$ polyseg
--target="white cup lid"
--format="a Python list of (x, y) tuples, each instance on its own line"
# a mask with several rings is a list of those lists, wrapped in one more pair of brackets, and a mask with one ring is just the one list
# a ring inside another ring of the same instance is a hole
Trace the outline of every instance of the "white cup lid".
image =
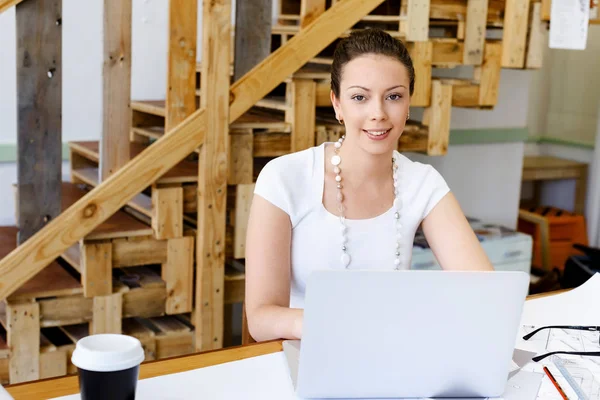
[(90, 371), (103, 372), (117, 371), (131, 368), (141, 363), (145, 357), (143, 348), (139, 340), (130, 336), (119, 334), (97, 334), (82, 338), (77, 343), (71, 359), (72, 363), (79, 368)]

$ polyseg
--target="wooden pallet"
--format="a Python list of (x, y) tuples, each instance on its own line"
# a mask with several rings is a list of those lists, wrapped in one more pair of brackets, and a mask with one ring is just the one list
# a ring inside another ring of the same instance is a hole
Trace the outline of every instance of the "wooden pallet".
[[(501, 61), (504, 68), (541, 68), (542, 47), (540, 33), (544, 28), (542, 1), (514, 0), (404, 0), (402, 1), (386, 1), (348, 30), (341, 37), (345, 36), (354, 30), (368, 28), (379, 28), (400, 39), (409, 42), (416, 42), (452, 39), (456, 46), (454, 65), (483, 65), (484, 40), (500, 40), (503, 45)], [(279, 0), (278, 6), (280, 11), (277, 23), (271, 30), (276, 37), (276, 45), (283, 45), (314, 17), (315, 11), (307, 0)], [(332, 57), (333, 44), (317, 57), (315, 61), (325, 63)], [(333, 5), (335, 1), (322, 4), (323, 10), (315, 10), (321, 12)], [(433, 54), (439, 54), (439, 49), (435, 48)], [(434, 61), (433, 66), (443, 66)]]

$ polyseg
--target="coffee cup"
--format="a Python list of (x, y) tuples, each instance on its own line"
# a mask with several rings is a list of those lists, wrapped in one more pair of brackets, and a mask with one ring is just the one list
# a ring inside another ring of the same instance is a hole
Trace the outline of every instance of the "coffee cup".
[(108, 399), (117, 400), (134, 400), (139, 372), (139, 365), (144, 359), (144, 351), (139, 340), (130, 336), (119, 334), (97, 334), (82, 338), (77, 343), (71, 359), (72, 363), (78, 368), (79, 383), (81, 399), (86, 400)]

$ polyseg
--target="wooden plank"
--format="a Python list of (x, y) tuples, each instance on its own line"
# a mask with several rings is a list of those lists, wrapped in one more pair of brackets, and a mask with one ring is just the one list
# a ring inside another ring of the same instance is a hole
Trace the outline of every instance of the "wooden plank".
[(96, 296), (93, 300), (93, 318), (90, 327), (90, 334), (113, 333), (121, 333), (122, 309), (123, 298), (121, 293), (116, 293), (105, 296)]
[(113, 290), (112, 285), (112, 246), (111, 242), (93, 242), (82, 244), (81, 271), (81, 278), (85, 297), (106, 296), (112, 294)]
[(56, 377), (63, 376), (67, 374), (67, 353), (61, 349), (56, 351), (52, 351), (41, 353), (39, 356), (40, 363), (39, 370), (40, 372), (39, 379), (44, 379)]
[(315, 105), (318, 107), (331, 107), (332, 105), (330, 95), (331, 88), (330, 85), (330, 81), (326, 81), (322, 82), (317, 82), (316, 88), (315, 101)]
[(529, 0), (506, 0), (506, 4), (503, 31), (503, 44), (502, 67), (509, 68), (523, 68), (525, 60), (525, 53), (529, 16)]
[[(5, 298), (76, 242), (84, 237), (136, 195), (190, 154), (203, 142), (206, 128), (207, 113), (201, 108), (166, 135), (150, 146), (139, 156), (129, 162), (127, 167), (118, 171), (112, 179), (107, 180), (56, 218), (24, 244), (0, 261), (0, 298)], [(296, 70), (315, 56), (361, 18), (380, 4), (383, 0), (348, 0), (337, 3), (257, 66), (252, 72), (245, 75), (230, 88), (230, 122), (237, 119)]]
[(295, 152), (313, 147), (315, 142), (315, 125), (316, 103), (316, 84), (314, 80), (300, 79), (292, 79), (292, 82), (287, 84), (287, 97), (290, 104), (290, 108), (286, 113), (286, 121), (292, 125), (291, 144), (291, 151)]
[(484, 56), (484, 60), (482, 65), (476, 73), (480, 81), (480, 86), (478, 104), (481, 106), (493, 106), (497, 104), (501, 73), (501, 61), (503, 49), (502, 42), (496, 42), (488, 41), (485, 46)]
[(406, 39), (409, 41), (425, 41), (428, 39), (429, 27), (430, 0), (408, 0), (407, 9), (408, 18), (407, 19), (407, 26)]
[(24, 0), (0, 0), (0, 13), (4, 12), (6, 10), (11, 7), (15, 6), (23, 1)]
[(205, 138), (199, 157), (197, 215), (198, 227), (196, 244), (197, 248), (196, 257), (197, 269), (196, 273), (195, 350), (206, 350), (222, 347), (224, 266), (228, 155), (229, 147), (229, 122), (228, 107), (229, 101), (230, 27), (231, 3), (227, 0), (216, 0), (203, 6), (203, 20), (204, 32), (202, 74), (202, 91), (201, 102), (207, 113)]
[(467, 10), (464, 45), (464, 52), (463, 63), (466, 65), (480, 65), (483, 60), (484, 46), (485, 42), (488, 2), (487, 0), (468, 0), (467, 5)]
[(167, 297), (166, 302), (166, 314), (175, 314), (187, 312), (191, 312), (193, 307), (193, 284), (194, 272), (193, 268), (194, 264), (194, 237), (187, 237), (169, 239), (168, 244), (168, 253), (167, 262), (162, 265), (162, 278), (166, 284)]
[(151, 236), (143, 237), (121, 238), (112, 240), (112, 262), (114, 268), (121, 267), (131, 267), (141, 265), (161, 264), (167, 261), (167, 240), (158, 240)]
[(149, 288), (135, 288), (123, 294), (123, 307), (122, 318), (137, 317), (142, 317), (147, 318), (157, 316), (164, 315), (166, 299), (166, 291), (164, 287), (153, 287)]
[(130, 157), (128, 149), (132, 114), (130, 105), (131, 99), (131, 69), (132, 23), (132, 0), (104, 0), (103, 27), (103, 110), (100, 161), (100, 181), (105, 180), (128, 162)]
[(234, 258), (245, 258), (245, 244), (248, 219), (255, 185), (253, 184), (247, 184), (237, 185), (236, 192), (235, 216), (234, 231)]
[(541, 15), (541, 20), (544, 21), (549, 21), (551, 16), (551, 0), (541, 0), (541, 11), (540, 9)]
[(436, 40), (432, 40), (433, 44), (432, 57), (432, 65), (435, 67), (454, 67), (463, 63), (464, 49), (464, 43), (455, 41)]
[(19, 227), (18, 243), (23, 243), (61, 213), (62, 150), (61, 136), (62, 62), (62, 26), (61, 21), (62, 1), (27, 1), (16, 5), (17, 66), (17, 164), (18, 198), (17, 204)]
[(11, 352), (9, 363), (9, 369), (10, 383), (12, 384), (39, 379), (40, 375), (40, 308), (38, 303), (34, 302), (27, 302), (25, 303), (8, 303), (6, 307), (6, 312), (8, 325), (7, 330), (7, 339)]
[(230, 304), (241, 303), (244, 301), (245, 287), (245, 274), (231, 269), (226, 271), (225, 278), (225, 293), (224, 304)]
[(432, 69), (433, 43), (430, 41), (419, 41), (414, 43), (410, 52), (415, 72), (415, 86), (413, 95), (411, 99), (411, 106), (421, 107), (425, 107), (429, 106), (431, 99), (431, 75)]
[(197, 16), (198, 4), (197, 0), (169, 0), (169, 40), (167, 62), (167, 83), (165, 129), (169, 131), (196, 110), (196, 57), (197, 35)]
[(543, 61), (543, 56), (544, 44), (543, 35), (545, 22), (541, 21), (541, 3), (533, 3), (531, 4), (529, 29), (527, 43), (527, 52), (525, 64), (525, 67), (529, 69), (537, 69), (542, 67)]
[(427, 152), (428, 155), (443, 155), (447, 153), (450, 129), (450, 121), (452, 97), (452, 85), (448, 84), (444, 84), (438, 80), (434, 80), (432, 84), (431, 117), (429, 128), (429, 134)]
[(234, 50), (235, 54), (233, 62), (234, 64), (234, 81), (236, 81), (248, 72), (267, 57), (271, 51), (272, 6), (273, 0), (253, 0), (236, 2)]
[(229, 153), (228, 160), (229, 158), (228, 177), (227, 183), (231, 185), (252, 183), (253, 179), (253, 146), (254, 138), (252, 130), (235, 131), (231, 131), (229, 136), (230, 140)]
[(304, 28), (312, 22), (325, 11), (325, 0), (301, 0), (300, 17), (300, 27)]
[(167, 239), (179, 237), (183, 236), (183, 190), (181, 186), (177, 187), (167, 187), (161, 188), (154, 186), (152, 190), (152, 228), (156, 239)]
[(452, 106), (459, 107), (477, 107), (479, 104), (480, 90), (480, 86), (475, 84), (469, 85), (456, 85), (452, 87)]

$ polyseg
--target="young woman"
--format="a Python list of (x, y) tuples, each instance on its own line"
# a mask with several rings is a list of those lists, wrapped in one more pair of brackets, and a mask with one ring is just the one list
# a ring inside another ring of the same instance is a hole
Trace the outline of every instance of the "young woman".
[(258, 341), (280, 338), (301, 339), (304, 296), (306, 280), (312, 270), (325, 268), (346, 269), (410, 269), (412, 246), (416, 230), (421, 225), (427, 241), (444, 270), (494, 270), (453, 195), (441, 175), (431, 166), (411, 161), (396, 150), (409, 114), (410, 99), (414, 89), (415, 73), (409, 53), (403, 44), (383, 31), (369, 29), (352, 34), (340, 42), (335, 51), (331, 75), (331, 98), (338, 121), (345, 126), (345, 136), (335, 143), (328, 143), (274, 159), (265, 166), (257, 180), (249, 220), (246, 245), (246, 294), (245, 303), (250, 335)]

